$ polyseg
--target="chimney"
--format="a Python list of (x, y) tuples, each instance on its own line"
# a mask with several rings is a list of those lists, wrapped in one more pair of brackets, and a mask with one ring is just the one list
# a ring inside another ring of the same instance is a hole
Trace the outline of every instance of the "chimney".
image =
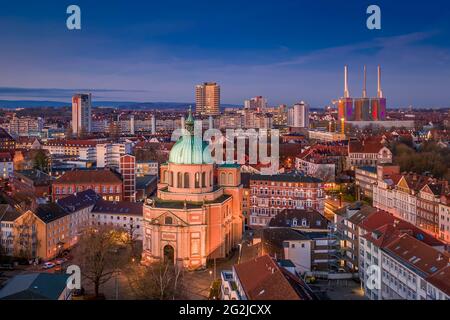
[(364, 64), (364, 69), (363, 84), (363, 89), (362, 96), (363, 98), (367, 98), (366, 83), (366, 67)]
[(383, 98), (383, 93), (381, 87), (381, 68), (379, 65), (377, 69), (378, 71), (378, 78), (377, 85), (378, 83), (377, 93), (377, 97), (379, 98)]
[(348, 67), (349, 66), (345, 65), (344, 70), (344, 98), (349, 98), (350, 96), (348, 88)]

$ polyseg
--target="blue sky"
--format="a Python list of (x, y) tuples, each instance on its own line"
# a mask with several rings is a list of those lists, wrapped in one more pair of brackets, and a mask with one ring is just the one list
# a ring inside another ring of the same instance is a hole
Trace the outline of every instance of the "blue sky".
[[(83, 89), (93, 90), (95, 100), (152, 101), (194, 101), (194, 84), (206, 81), (216, 81), (221, 85), (222, 103), (242, 104), (244, 99), (258, 95), (265, 95), (271, 105), (306, 100), (314, 107), (328, 105), (331, 100), (343, 94), (343, 64), (350, 65), (350, 94), (360, 95), (362, 84), (362, 68), (365, 63), (368, 68), (368, 92), (375, 95), (376, 65), (381, 63), (383, 71), (383, 88), (389, 107), (406, 106), (450, 106), (450, 3), (445, 0), (430, 0), (425, 2), (395, 1), (344, 1), (330, 0), (306, 1), (268, 0), (187, 1), (11, 1), (0, 0), (0, 99), (26, 99), (67, 100), (71, 92)], [(66, 27), (66, 7), (71, 4), (80, 5), (82, 13), (82, 31), (69, 31)], [(366, 25), (366, 9), (372, 3), (381, 7), (382, 30), (367, 30)]]

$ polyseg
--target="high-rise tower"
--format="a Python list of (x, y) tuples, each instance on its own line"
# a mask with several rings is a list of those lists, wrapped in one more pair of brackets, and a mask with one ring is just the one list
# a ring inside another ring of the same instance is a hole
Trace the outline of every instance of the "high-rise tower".
[(75, 94), (72, 99), (72, 130), (73, 134), (78, 136), (84, 133), (91, 133), (91, 93), (87, 94)]
[(204, 83), (196, 86), (196, 113), (207, 115), (216, 115), (220, 113), (220, 87), (217, 83), (209, 82)]

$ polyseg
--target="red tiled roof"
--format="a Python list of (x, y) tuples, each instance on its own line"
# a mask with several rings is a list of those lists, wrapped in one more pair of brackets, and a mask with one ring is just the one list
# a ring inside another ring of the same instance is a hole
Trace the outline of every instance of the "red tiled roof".
[(446, 254), (441, 252), (417, 239), (407, 234), (399, 234), (384, 247), (385, 251), (396, 257), (396, 258), (428, 275), (428, 276), (434, 274), (439, 270), (447, 266), (450, 261), (450, 257)]
[(432, 275), (427, 278), (425, 279), (434, 286), (442, 291), (446, 294), (450, 296), (450, 265), (448, 265)]
[(349, 143), (348, 147), (349, 153), (378, 153), (383, 146), (380, 141), (374, 141), (365, 139), (367, 140), (363, 141), (349, 141)]
[(54, 182), (55, 185), (60, 184), (66, 184), (70, 183), (75, 184), (95, 184), (102, 183), (115, 184), (122, 183), (122, 181), (118, 174), (106, 169), (97, 169), (95, 170), (77, 170), (69, 171), (65, 173)]
[(395, 217), (391, 214), (385, 211), (380, 210), (370, 214), (363, 221), (358, 224), (358, 228), (359, 227), (369, 232), (373, 231), (378, 228), (388, 223), (393, 223), (395, 219)]
[(236, 273), (248, 299), (251, 300), (302, 300), (302, 299), (286, 278), (275, 261), (267, 255), (265, 255), (234, 266)]
[[(430, 246), (442, 246), (443, 243), (409, 222), (402, 220), (385, 211), (378, 211), (370, 215), (359, 224), (358, 226), (368, 232), (364, 237), (380, 247), (387, 244), (392, 237), (401, 234), (409, 234), (414, 237), (420, 238), (423, 243)], [(378, 240), (372, 236), (372, 232), (379, 236)]]

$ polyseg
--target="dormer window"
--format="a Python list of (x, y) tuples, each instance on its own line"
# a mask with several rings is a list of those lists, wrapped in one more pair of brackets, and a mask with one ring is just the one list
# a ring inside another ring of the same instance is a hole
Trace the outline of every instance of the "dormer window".
[(296, 227), (297, 225), (297, 220), (295, 217), (292, 221), (292, 226)]

